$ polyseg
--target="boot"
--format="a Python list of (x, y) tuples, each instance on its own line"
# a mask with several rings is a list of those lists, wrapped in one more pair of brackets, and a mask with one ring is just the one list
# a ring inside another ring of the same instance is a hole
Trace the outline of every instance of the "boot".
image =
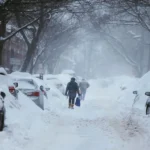
[(71, 108), (74, 109), (74, 104), (73, 105), (72, 103)]
[(69, 107), (67, 108), (71, 108), (71, 104), (69, 102)]

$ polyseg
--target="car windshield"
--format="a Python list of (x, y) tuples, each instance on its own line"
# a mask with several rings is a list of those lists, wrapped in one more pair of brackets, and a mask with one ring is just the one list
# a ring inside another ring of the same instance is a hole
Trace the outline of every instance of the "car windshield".
[(35, 89), (36, 87), (32, 81), (28, 80), (21, 80), (17, 81), (18, 83), (18, 89)]

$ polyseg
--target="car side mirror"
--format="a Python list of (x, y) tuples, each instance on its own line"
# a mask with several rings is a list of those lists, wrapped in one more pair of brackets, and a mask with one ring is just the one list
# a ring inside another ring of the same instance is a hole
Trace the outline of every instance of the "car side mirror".
[(3, 100), (6, 96), (7, 95), (3, 92), (0, 93), (3, 98)]
[(147, 96), (150, 96), (150, 92), (145, 92), (146, 97)]
[(133, 91), (133, 94), (138, 94), (138, 92), (137, 91)]
[(14, 83), (15, 87), (18, 87), (18, 83), (16, 82)]
[(44, 87), (42, 86), (40, 86), (40, 90), (43, 91), (44, 89)]

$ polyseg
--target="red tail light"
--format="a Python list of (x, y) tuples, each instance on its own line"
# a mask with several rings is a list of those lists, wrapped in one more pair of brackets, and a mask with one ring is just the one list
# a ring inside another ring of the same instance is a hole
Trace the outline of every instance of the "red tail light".
[(37, 97), (41, 94), (38, 92), (30, 92), (32, 93), (27, 93), (28, 96), (35, 96)]
[(9, 86), (9, 91), (10, 93), (14, 93), (15, 89), (14, 86)]

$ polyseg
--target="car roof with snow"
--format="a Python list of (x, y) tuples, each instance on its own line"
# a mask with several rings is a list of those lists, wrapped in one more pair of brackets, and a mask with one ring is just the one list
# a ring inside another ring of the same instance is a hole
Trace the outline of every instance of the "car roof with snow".
[(29, 80), (19, 80), (18, 87), (18, 89), (35, 89), (37, 87), (35, 85), (30, 82), (27, 81)]
[(64, 74), (75, 75), (75, 72), (72, 70), (63, 70), (61, 74)]
[(41, 80), (35, 77), (28, 73), (16, 72), (14, 73), (12, 73), (11, 76), (15, 81), (20, 81), (18, 80), (23, 81), (23, 80), (26, 81), (33, 81), (39, 88), (42, 84), (42, 86), (47, 87), (47, 85), (42, 81), (44, 80)]
[(6, 70), (2, 67), (0, 67), (0, 74), (3, 75), (7, 75), (7, 74)]

